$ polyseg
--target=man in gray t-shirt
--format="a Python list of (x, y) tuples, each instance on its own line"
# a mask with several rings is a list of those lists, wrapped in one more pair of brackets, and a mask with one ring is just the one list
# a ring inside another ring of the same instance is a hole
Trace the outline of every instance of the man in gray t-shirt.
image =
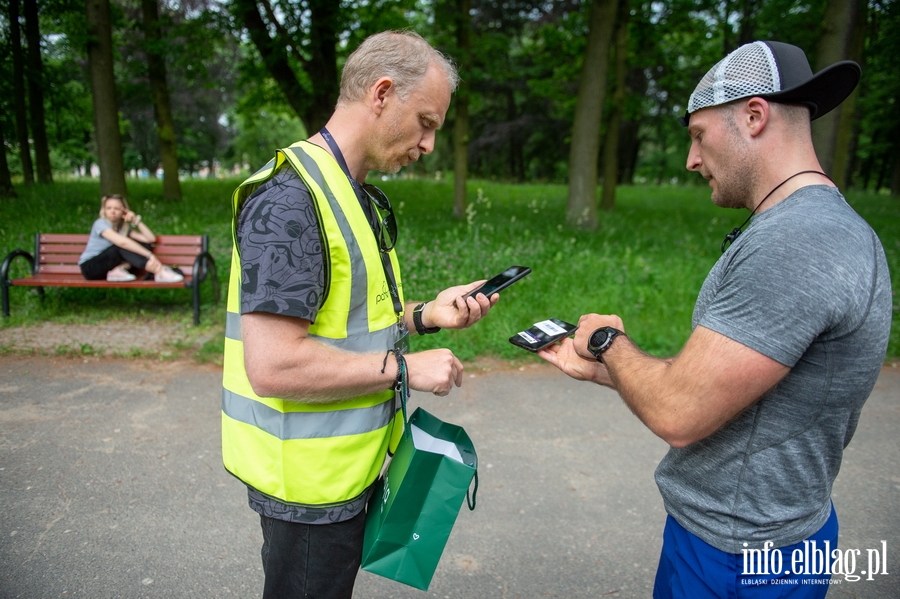
[[(825, 597), (831, 572), (805, 570), (794, 565), (795, 549), (837, 547), (837, 518), (829, 495), (843, 455), (883, 363), (891, 324), (891, 287), (884, 250), (873, 230), (850, 207), (819, 165), (811, 139), (810, 121), (837, 106), (856, 86), (860, 73), (857, 64), (844, 61), (813, 75), (802, 49), (778, 42), (754, 42), (738, 49), (714, 66), (693, 90), (683, 122), (692, 138), (686, 167), (709, 180), (714, 204), (751, 210), (748, 220), (725, 238), (722, 255), (702, 285), (694, 311), (693, 332), (681, 352), (670, 360), (647, 356), (626, 336), (619, 316), (593, 314), (582, 316), (576, 336), (539, 354), (570, 376), (614, 388), (643, 423), (672, 446), (656, 471), (656, 478), (668, 515), (653, 598), (758, 597)], [(766, 555), (782, 551), (778, 568), (747, 567), (748, 557)]]

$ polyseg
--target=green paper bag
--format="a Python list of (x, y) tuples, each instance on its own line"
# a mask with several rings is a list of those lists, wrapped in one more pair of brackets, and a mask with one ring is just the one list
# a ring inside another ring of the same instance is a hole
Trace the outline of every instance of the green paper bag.
[[(419, 407), (412, 415), (386, 474), (377, 484), (369, 502), (363, 548), (362, 569), (422, 590), (427, 590), (477, 468), (477, 457), (471, 440), (461, 427), (443, 422)], [(474, 494), (469, 509), (474, 509)]]

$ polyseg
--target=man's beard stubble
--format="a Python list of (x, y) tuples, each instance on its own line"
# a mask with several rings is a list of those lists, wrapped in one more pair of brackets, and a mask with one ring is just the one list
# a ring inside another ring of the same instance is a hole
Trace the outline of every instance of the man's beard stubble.
[(715, 176), (716, 188), (711, 197), (713, 203), (720, 207), (727, 208), (746, 208), (751, 210), (755, 208), (754, 197), (757, 187), (758, 175), (755, 167), (746, 162), (740, 161), (738, 165), (728, 169), (729, 172)]
[(752, 210), (756, 207), (757, 200), (753, 197), (758, 193), (758, 183), (759, 175), (756, 166), (755, 156), (751, 153), (749, 144), (742, 138), (732, 117), (730, 120), (726, 119), (726, 124), (731, 134), (728, 141), (733, 149), (732, 157), (727, 166), (718, 168), (714, 177), (716, 184), (716, 191), (712, 194), (711, 199), (715, 205), (726, 208), (746, 208)]
[(375, 170), (383, 173), (392, 174), (398, 173), (403, 166), (400, 162), (399, 157), (390, 154), (391, 150), (403, 137), (400, 125), (399, 112), (392, 112), (385, 115), (385, 120), (382, 127), (373, 137), (369, 155), (370, 161), (373, 166), (370, 170)]

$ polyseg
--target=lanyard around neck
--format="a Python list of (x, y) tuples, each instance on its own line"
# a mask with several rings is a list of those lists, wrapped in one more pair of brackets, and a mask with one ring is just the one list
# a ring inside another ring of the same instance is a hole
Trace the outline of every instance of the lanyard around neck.
[[(339, 165), (347, 177), (358, 198), (360, 194), (369, 194), (361, 186), (351, 175), (345, 159), (338, 145), (326, 127), (322, 127), (319, 133), (327, 143)], [(380, 251), (381, 259), (384, 272), (386, 278), (394, 309), (398, 316), (402, 313), (403, 309), (396, 283), (393, 274), (393, 269), (388, 254)], [(375, 234), (377, 240), (377, 233), (373, 228), (373, 234)]]
[(319, 133), (327, 143), (339, 165), (355, 189), (358, 183), (354, 179), (350, 173), (349, 168), (343, 155), (339, 147), (330, 132), (323, 126)]

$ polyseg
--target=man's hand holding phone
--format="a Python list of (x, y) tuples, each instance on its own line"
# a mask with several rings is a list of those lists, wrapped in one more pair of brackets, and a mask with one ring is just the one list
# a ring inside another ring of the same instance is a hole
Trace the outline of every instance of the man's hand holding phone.
[(580, 317), (574, 338), (567, 338), (556, 344), (550, 345), (536, 352), (539, 357), (552, 364), (569, 376), (577, 380), (585, 380), (609, 387), (616, 388), (605, 365), (589, 352), (587, 348), (588, 340), (596, 329), (602, 326), (612, 326), (620, 330), (624, 330), (623, 324), (620, 318), (612, 315), (604, 316), (593, 314), (588, 314)]
[[(483, 294), (476, 295), (472, 292), (481, 288), (487, 281), (481, 280), (465, 285), (451, 287), (440, 292), (435, 299), (425, 304), (417, 317), (421, 319), (420, 325), (426, 329), (438, 328), (458, 329), (467, 328), (485, 316), (499, 300), (499, 295), (495, 293), (488, 297)], [(411, 388), (420, 391), (429, 392), (439, 396), (447, 395), (453, 386), (459, 387), (462, 382), (463, 365), (448, 349), (437, 349), (422, 352), (407, 354), (406, 358), (409, 369), (409, 383)]]
[(435, 327), (457, 329), (467, 328), (485, 316), (490, 309), (499, 299), (499, 292), (530, 273), (531, 268), (520, 266), (512, 266), (490, 279), (478, 281), (466, 285), (451, 287), (441, 292), (436, 299), (426, 304), (422, 310), (423, 325), (427, 328)]
[(485, 281), (481, 280), (465, 285), (451, 287), (440, 292), (434, 300), (426, 304), (422, 311), (423, 324), (427, 327), (436, 327), (452, 329), (461, 329), (469, 327), (482, 318), (486, 316), (492, 306), (496, 304), (500, 296), (495, 294), (490, 298), (483, 295), (471, 298), (470, 293), (483, 285)]

